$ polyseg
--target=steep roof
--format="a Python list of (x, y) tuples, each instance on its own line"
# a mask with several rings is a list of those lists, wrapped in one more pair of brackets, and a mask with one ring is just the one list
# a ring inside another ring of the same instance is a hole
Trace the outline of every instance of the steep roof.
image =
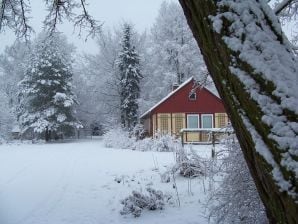
[(191, 77), (185, 81), (177, 88), (171, 92), (165, 97), (161, 100), (148, 110), (139, 117), (142, 118), (149, 114), (152, 111), (156, 108), (162, 103), (164, 102), (173, 95), (177, 92), (182, 88), (195, 79), (192, 77)]
[[(190, 83), (194, 81), (194, 79), (195, 78), (191, 77), (185, 81), (176, 89), (171, 92), (157, 103), (145, 112), (140, 116), (141, 119), (145, 117), (151, 113), (151, 112), (157, 108), (166, 101), (179, 91)], [(205, 87), (202, 88), (208, 91), (206, 92), (208, 92), (212, 95), (217, 99), (221, 101), (220, 97), (212, 91)]]

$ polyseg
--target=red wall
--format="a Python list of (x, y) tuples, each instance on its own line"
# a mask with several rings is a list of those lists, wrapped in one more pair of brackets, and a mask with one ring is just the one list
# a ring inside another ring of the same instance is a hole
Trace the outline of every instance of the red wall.
[(188, 97), (193, 85), (193, 81), (192, 81), (186, 85), (179, 90), (171, 96), (165, 101), (152, 111), (151, 114), (158, 113), (180, 113), (178, 112), (185, 113), (225, 113), (224, 107), (220, 99), (214, 95), (209, 91), (203, 87), (201, 90), (197, 90), (197, 95), (196, 100), (192, 101)]

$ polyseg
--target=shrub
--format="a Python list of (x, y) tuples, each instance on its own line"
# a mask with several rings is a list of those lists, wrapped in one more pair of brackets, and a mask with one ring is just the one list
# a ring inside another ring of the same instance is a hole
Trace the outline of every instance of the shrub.
[(148, 194), (146, 195), (141, 193), (137, 191), (132, 191), (132, 195), (129, 196), (120, 202), (123, 204), (123, 208), (120, 212), (121, 216), (122, 215), (132, 214), (135, 217), (139, 217), (144, 209), (153, 210), (157, 210), (157, 209), (161, 210), (164, 208), (165, 202), (169, 200), (171, 197), (167, 195), (164, 195), (161, 191), (150, 188), (145, 189), (147, 190)]
[(168, 134), (162, 134), (158, 133), (153, 140), (152, 149), (152, 151), (166, 152), (170, 152), (177, 151), (177, 150), (181, 145), (180, 140), (176, 139), (176, 138)]
[[(172, 136), (167, 134), (157, 134), (154, 139), (146, 138), (139, 140), (143, 134), (139, 125), (136, 129), (137, 131), (130, 132), (126, 131), (119, 127), (114, 128), (109, 131), (103, 136), (103, 140), (106, 147), (114, 148), (131, 149), (141, 151), (151, 151), (168, 152), (177, 151), (181, 145), (180, 140), (176, 139)], [(138, 134), (138, 137), (134, 136)]]
[(261, 201), (254, 183), (247, 166), (238, 142), (228, 142), (226, 144), (226, 149), (228, 152), (223, 158), (218, 171), (220, 174), (225, 174), (217, 189), (213, 192), (211, 192), (210, 201), (211, 203), (209, 216), (213, 218), (214, 223), (241, 223), (245, 224), (256, 223), (268, 223), (266, 216), (265, 209)]
[(190, 154), (187, 154), (184, 148), (180, 146), (176, 152), (176, 163), (165, 172), (160, 175), (161, 177), (161, 182), (165, 183), (170, 182), (171, 178), (171, 176), (177, 173), (182, 176), (185, 177), (189, 178), (193, 178), (207, 174), (204, 172), (207, 168), (205, 162), (203, 158), (199, 157), (195, 151), (191, 150)]
[(130, 137), (129, 132), (128, 132), (124, 130), (120, 127), (116, 127), (105, 133), (103, 137), (103, 141), (105, 146), (111, 148), (120, 148), (124, 149), (133, 148), (135, 142), (135, 138), (134, 137)]

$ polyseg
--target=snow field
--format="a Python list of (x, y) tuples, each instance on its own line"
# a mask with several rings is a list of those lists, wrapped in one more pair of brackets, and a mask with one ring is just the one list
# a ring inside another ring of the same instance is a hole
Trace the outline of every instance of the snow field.
[[(192, 192), (189, 192), (189, 181), (185, 178), (177, 176), (176, 180), (181, 206), (177, 207), (176, 194), (172, 183), (161, 183), (159, 174), (174, 162), (174, 154), (170, 152), (144, 152), (128, 150), (105, 148), (100, 140), (69, 143), (49, 144), (17, 144), (0, 146), (0, 224), (60, 224), (137, 223), (175, 223), (208, 223), (204, 215), (205, 209), (204, 202), (206, 198), (203, 186), (203, 177), (191, 180)], [(166, 205), (164, 210), (158, 211), (144, 211), (139, 219), (131, 216), (121, 216), (119, 212), (123, 206), (119, 202), (130, 194), (132, 190), (144, 191), (148, 186), (172, 195), (174, 204)], [(205, 156), (210, 155), (210, 146), (195, 146), (196, 150)], [(207, 189), (207, 179), (204, 185)]]

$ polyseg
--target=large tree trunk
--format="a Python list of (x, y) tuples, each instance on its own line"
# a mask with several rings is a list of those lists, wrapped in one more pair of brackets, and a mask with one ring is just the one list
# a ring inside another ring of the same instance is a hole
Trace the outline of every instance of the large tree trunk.
[[(270, 10), (262, 0), (224, 0), (220, 1), (208, 0), (179, 0), (194, 35), (200, 48), (210, 74), (224, 103), (239, 141), (246, 160), (258, 190), (260, 196), (266, 208), (267, 215), (271, 223), (298, 223), (297, 191), (298, 187), (297, 178), (297, 125), (297, 110), (283, 108), (277, 118), (283, 117), (283, 124), (287, 125), (291, 123), (292, 137), (288, 138), (286, 147), (274, 137), (276, 130), (264, 119), (267, 112), (259, 101), (253, 96), (259, 93), (271, 102), (275, 107), (282, 107), (283, 99), (275, 94), (276, 83), (265, 76), (265, 72), (257, 68), (254, 63), (246, 62), (241, 55), (241, 51), (234, 49), (229, 44), (224, 37), (237, 37), (237, 27), (232, 28), (233, 22), (230, 18), (240, 17), (237, 6), (244, 3), (251, 7), (247, 11), (254, 18), (249, 21), (249, 27), (258, 26), (264, 32), (270, 32), (270, 36), (275, 43), (271, 47), (277, 46), (276, 51), (284, 50), (292, 59), (287, 61), (288, 65), (296, 76), (293, 86), (297, 86), (297, 79), (298, 75), (296, 63), (284, 37), (272, 21), (273, 16)], [(243, 44), (247, 39), (245, 21), (238, 20), (244, 27), (239, 43)], [(254, 81), (254, 95), (244, 81), (247, 77)], [(262, 51), (261, 44), (256, 43), (250, 50)], [(283, 156), (285, 152), (289, 153), (290, 161), (285, 160)], [(280, 59), (279, 51), (271, 57)], [(288, 167), (290, 162), (296, 166), (296, 170)], [(242, 80), (237, 71), (245, 72)], [(254, 7), (258, 7), (260, 13), (256, 15)], [(286, 183), (288, 187), (284, 189), (282, 183)], [(268, 67), (272, 61), (268, 58)], [(214, 18), (218, 18), (216, 26)], [(220, 14), (224, 16), (224, 12), (226, 16), (216, 17)], [(286, 79), (287, 74), (281, 74)], [(267, 148), (265, 154), (263, 148)], [(267, 66), (265, 61), (263, 66)], [(297, 91), (293, 87), (292, 91)], [(232, 3), (234, 6), (228, 5)]]

